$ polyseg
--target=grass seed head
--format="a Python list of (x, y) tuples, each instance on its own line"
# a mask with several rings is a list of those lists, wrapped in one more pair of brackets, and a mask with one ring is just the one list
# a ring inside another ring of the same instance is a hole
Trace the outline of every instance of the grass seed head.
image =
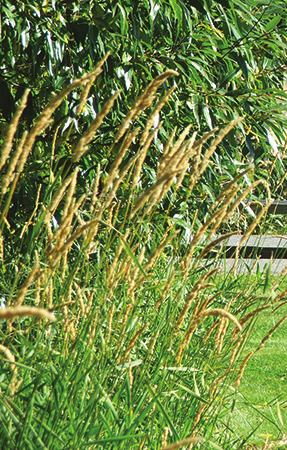
[(250, 351), (244, 359), (240, 367), (238, 375), (235, 382), (235, 388), (237, 389), (239, 386), (242, 378), (244, 374), (244, 371), (249, 360), (252, 356), (254, 353), (254, 351)]
[(223, 309), (219, 308), (213, 308), (215, 309), (207, 310), (206, 310), (200, 314), (199, 318), (202, 319), (207, 317), (208, 316), (213, 316), (220, 315), (221, 317), (225, 317), (234, 323), (239, 330), (242, 331), (242, 327), (238, 320), (236, 319), (234, 315)]
[(120, 93), (119, 91), (111, 97), (106, 103), (99, 113), (96, 118), (89, 126), (75, 147), (73, 151), (72, 163), (77, 162), (89, 149), (88, 145), (92, 140), (95, 136), (96, 132), (101, 125), (105, 117), (109, 113), (113, 106)]
[[(4, 167), (12, 149), (14, 137), (18, 127), (19, 121), (21, 117), (23, 112), (26, 107), (30, 90), (26, 89), (21, 99), (21, 101), (12, 119), (7, 132), (4, 142), (1, 154), (0, 163), (0, 172)], [(26, 140), (26, 134), (25, 137)]]
[(31, 283), (35, 281), (41, 274), (42, 273), (39, 264), (35, 263), (37, 264), (34, 267), (30, 272), (24, 283), (19, 291), (16, 299), (14, 303), (14, 306), (19, 307), (17, 306), (21, 306), (24, 300), (26, 294)]
[(17, 306), (0, 309), (0, 320), (3, 319), (14, 319), (17, 317), (30, 316), (34, 316), (40, 318), (46, 319), (51, 322), (55, 322), (56, 320), (56, 316), (45, 309), (31, 306), (27, 306), (17, 305)]
[(167, 440), (169, 432), (169, 428), (167, 427), (165, 427), (164, 430), (162, 437), (162, 443), (161, 450), (164, 450), (162, 449), (166, 448), (167, 444)]
[(203, 443), (205, 442), (205, 438), (198, 436), (193, 436), (177, 442), (169, 445), (161, 449), (164, 450), (176, 450), (181, 448), (187, 445), (194, 445), (198, 443)]
[(115, 138), (115, 143), (117, 143), (128, 129), (132, 121), (135, 121), (138, 116), (153, 103), (155, 94), (159, 86), (165, 82), (169, 76), (176, 76), (179, 74), (172, 70), (170, 70), (165, 72), (152, 81), (139, 98), (131, 109), (122, 123)]
[[(11, 351), (6, 347), (4, 345), (0, 344), (0, 352), (4, 353), (5, 357), (11, 362), (10, 366), (12, 371), (12, 378), (9, 387), (11, 397), (12, 396), (14, 396), (15, 392), (17, 376), (18, 372), (17, 367), (15, 364), (15, 358)], [(1, 315), (0, 317), (1, 319)]]

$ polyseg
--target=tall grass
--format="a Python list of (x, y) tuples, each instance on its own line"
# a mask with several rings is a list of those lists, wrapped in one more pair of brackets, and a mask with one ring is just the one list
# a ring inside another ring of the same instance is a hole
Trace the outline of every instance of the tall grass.
[[(192, 228), (193, 240), (186, 245), (177, 225), (172, 223), (168, 210), (159, 223), (157, 219), (158, 207), (170, 191), (177, 192), (183, 183), (192, 192), (222, 139), (241, 118), (198, 138), (189, 127), (178, 135), (175, 129), (159, 155), (155, 182), (142, 189), (141, 180), (146, 156), (155, 136), (154, 119), (172, 93), (172, 89), (153, 106), (158, 88), (177, 72), (167, 71), (151, 83), (119, 126), (110, 154), (114, 155), (108, 174), (104, 176), (99, 166), (93, 183), (83, 195), (77, 187), (78, 171), (77, 163), (89, 148), (89, 144), (120, 94), (111, 97), (77, 143), (73, 142), (71, 164), (52, 174), (48, 192), (40, 203), (37, 197), (33, 213), (25, 223), (19, 223), (22, 239), (29, 233), (29, 245), (18, 251), (9, 247), (9, 211), (18, 182), (37, 137), (50, 125), (53, 113), (73, 89), (83, 88), (78, 113), (84, 108), (89, 89), (101, 70), (104, 59), (93, 72), (76, 81), (49, 102), (29, 132), (18, 138), (16, 133), (27, 98), (25, 94), (9, 127), (1, 158), (1, 215), (2, 269), (1, 296), (5, 307), (0, 311), (2, 368), (0, 379), (0, 438), (2, 448), (110, 448), (155, 449), (189, 447), (240, 448), (240, 438), (233, 436), (225, 418), (233, 403), (249, 356), (240, 363), (240, 355), (260, 310), (284, 304), (284, 297), (257, 296), (254, 284), (245, 277), (238, 280), (220, 275), (205, 256), (219, 241), (203, 246), (202, 240), (217, 233), (222, 223), (232, 217), (240, 202), (258, 182), (244, 190), (241, 174), (223, 190), (204, 222)], [(145, 111), (149, 113), (143, 126), (138, 125), (137, 119)], [(137, 153), (130, 151), (135, 142)]]

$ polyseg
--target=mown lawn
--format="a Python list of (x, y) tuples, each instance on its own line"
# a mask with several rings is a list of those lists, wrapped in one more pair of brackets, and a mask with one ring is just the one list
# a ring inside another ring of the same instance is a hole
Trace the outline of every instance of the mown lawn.
[[(241, 397), (237, 402), (231, 417), (232, 429), (237, 433), (249, 437), (249, 442), (256, 444), (256, 448), (262, 448), (261, 445), (268, 437), (268, 441), (280, 441), (286, 432), (287, 420), (287, 361), (286, 350), (287, 320), (281, 324), (281, 325), (266, 342), (265, 346), (252, 356), (246, 368), (239, 390)], [(259, 346), (261, 341), (282, 317), (287, 311), (287, 305), (285, 305), (273, 313), (270, 311), (261, 313), (260, 317), (257, 321), (253, 331), (247, 342), (244, 355), (249, 351)]]

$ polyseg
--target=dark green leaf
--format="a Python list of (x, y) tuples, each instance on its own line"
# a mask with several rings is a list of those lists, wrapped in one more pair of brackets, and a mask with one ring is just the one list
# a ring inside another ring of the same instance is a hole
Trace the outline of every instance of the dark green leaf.
[(276, 27), (281, 20), (282, 18), (281, 16), (277, 16), (275, 17), (269, 21), (270, 22), (266, 25), (265, 29), (265, 33), (266, 31), (267, 33), (271, 31), (275, 28), (276, 28)]

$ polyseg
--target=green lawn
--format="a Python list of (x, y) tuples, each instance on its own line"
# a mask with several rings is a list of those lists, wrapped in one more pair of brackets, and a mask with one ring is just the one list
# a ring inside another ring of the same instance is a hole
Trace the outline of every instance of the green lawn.
[[(287, 319), (274, 333), (268, 340), (263, 348), (253, 355), (247, 366), (239, 390), (241, 396), (238, 400), (231, 416), (231, 421), (233, 430), (240, 435), (249, 436), (252, 432), (252, 436), (248, 441), (260, 444), (268, 437), (270, 441), (281, 439), (287, 426), (287, 356), (286, 351)], [(250, 350), (256, 348), (269, 331), (280, 319), (283, 315), (287, 313), (287, 307), (285, 305), (273, 314), (270, 312), (265, 312), (261, 314), (248, 341), (244, 352), (245, 354)]]

